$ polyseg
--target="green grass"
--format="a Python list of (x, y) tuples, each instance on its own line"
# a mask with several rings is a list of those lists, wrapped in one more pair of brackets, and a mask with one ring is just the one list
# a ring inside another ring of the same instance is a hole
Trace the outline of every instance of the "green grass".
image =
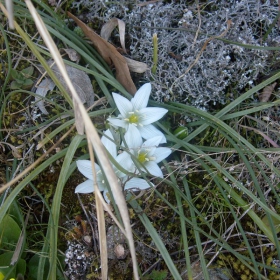
[[(173, 154), (163, 165), (166, 176), (163, 180), (152, 180), (156, 186), (139, 198), (130, 192), (127, 197), (132, 222), (136, 240), (139, 231), (145, 231), (148, 236), (138, 240), (154, 251), (157, 257), (150, 261), (150, 266), (139, 263), (139, 273), (146, 276), (154, 270), (153, 264), (157, 263), (162, 271), (168, 271), (169, 279), (185, 279), (186, 274), (190, 280), (197, 274), (197, 266), (205, 279), (211, 279), (209, 268), (230, 267), (234, 278), (246, 275), (247, 279), (278, 279), (280, 270), (271, 260), (280, 260), (280, 246), (278, 237), (280, 222), (280, 173), (278, 161), (280, 148), (259, 147), (255, 135), (251, 138), (239, 133), (238, 124), (247, 115), (257, 117), (265, 114), (269, 108), (280, 108), (280, 98), (275, 94), (274, 101), (265, 103), (251, 103), (251, 98), (265, 87), (280, 79), (280, 72), (277, 73), (241, 95), (217, 113), (209, 113), (190, 106), (173, 102), (162, 104), (150, 101), (151, 106), (161, 106), (170, 112), (166, 120), (172, 128), (177, 126), (177, 119), (187, 116), (195, 121), (185, 125), (191, 131), (184, 140), (175, 137), (169, 127), (160, 122), (156, 124), (166, 135)], [(20, 116), (18, 108), (26, 108), (27, 98), (34, 98), (34, 93), (27, 90), (10, 90), (9, 86), (15, 46), (10, 41), (17, 33), (7, 33), (5, 26), (0, 23), (0, 31), (6, 46), (6, 57), (2, 57), (8, 64), (6, 75), (1, 91), (1, 105), (0, 117), (1, 141), (17, 146), (22, 137), (29, 137), (34, 145), (39, 143), (33, 137), (37, 134), (42, 136), (39, 140), (40, 148), (33, 157), (34, 161), (44, 154), (43, 147), (46, 151), (56, 144), (61, 146), (56, 152), (52, 151), (36, 165), (31, 167), (28, 158), (14, 159), (11, 152), (7, 152), (7, 182), (28, 168), (31, 169), (11, 187), (4, 191), (1, 196), (0, 222), (15, 204), (21, 217), (20, 227), (26, 228), (23, 221), (28, 207), (22, 202), (34, 192), (41, 199), (48, 214), (48, 222), (42, 231), (44, 237), (41, 243), (34, 244), (27, 226), (25, 237), (26, 245), (20, 252), (20, 257), (27, 257), (27, 270), (30, 266), (29, 261), (33, 256), (37, 256), (37, 278), (39, 280), (41, 271), (45, 271), (46, 279), (63, 279), (62, 273), (64, 266), (59, 244), (64, 241), (61, 237), (64, 233), (60, 221), (65, 219), (61, 206), (66, 184), (73, 181), (73, 177), (77, 176), (75, 160), (89, 156), (82, 153), (88, 149), (85, 137), (73, 131), (65, 138), (59, 141), (75, 123), (72, 101), (45, 61), (51, 57), (41, 43), (38, 44), (33, 36), (36, 32), (32, 18), (23, 2), (14, 1), (16, 21), (23, 23), (17, 29), (21, 42), (26, 48), (24, 55), (28, 57), (33, 53), (36, 58), (36, 63), (41, 63), (56, 84), (63, 97), (64, 102), (56, 102), (49, 96), (44, 100), (56, 108), (57, 113), (52, 113), (40, 123), (38, 121), (25, 126), (21, 131), (6, 131), (20, 124), (15, 116)], [(99, 96), (107, 97), (108, 105), (89, 112), (89, 116), (94, 120), (99, 117), (104, 119), (117, 110), (111, 95), (111, 91), (119, 92), (128, 97), (129, 95), (114, 77), (111, 71), (92, 47), (66, 26), (63, 15), (56, 13), (42, 2), (35, 1), (38, 6), (38, 11), (51, 35), (62, 44), (74, 49), (80, 54), (86, 67), (65, 60), (65, 63), (84, 71), (93, 77)], [(58, 178), (51, 196), (51, 202), (46, 199), (46, 194), (36, 186), (39, 176), (58, 163), (60, 167)], [(113, 210), (121, 226), (123, 222), (117, 205), (113, 202)], [(38, 133), (55, 120), (59, 120), (42, 134)], [(105, 128), (105, 122), (98, 126), (100, 136)], [(16, 102), (12, 100), (20, 94), (23, 98)], [(10, 118), (11, 127), (7, 127), (6, 117)], [(60, 115), (67, 115), (65, 121), (61, 120)], [(29, 146), (20, 147), (23, 153)], [(15, 109), (11, 109), (10, 104), (17, 104)], [(153, 212), (162, 214), (158, 217), (153, 216)], [(10, 134), (16, 139), (14, 144), (11, 140)], [(172, 244), (168, 243), (168, 239), (177, 241)], [(143, 177), (150, 179), (144, 172)], [(13, 158), (13, 166), (9, 163)], [(170, 237), (165, 238), (163, 232)], [(202, 139), (207, 145), (201, 144)], [(153, 208), (149, 211), (147, 205)]]

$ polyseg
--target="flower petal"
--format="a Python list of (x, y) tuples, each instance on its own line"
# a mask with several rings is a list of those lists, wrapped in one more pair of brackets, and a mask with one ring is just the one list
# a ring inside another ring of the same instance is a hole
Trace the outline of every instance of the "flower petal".
[(160, 143), (162, 139), (162, 136), (157, 136), (152, 138), (151, 138), (147, 140), (143, 143), (142, 148), (146, 149), (147, 152), (148, 150), (148, 157), (153, 157), (153, 155), (155, 151), (157, 148), (157, 147)]
[(141, 116), (140, 123), (143, 125), (147, 125), (152, 123), (162, 118), (162, 117), (169, 111), (163, 108), (154, 107), (150, 107), (148, 108), (144, 108), (139, 111), (139, 115)]
[(140, 133), (143, 138), (146, 139), (152, 138), (156, 136), (162, 136), (161, 142), (159, 143), (166, 143), (166, 139), (163, 133), (156, 128), (152, 124), (141, 127), (138, 127)]
[(131, 102), (126, 98), (118, 94), (113, 92), (112, 94), (117, 107), (120, 113), (124, 118), (127, 117), (128, 112), (132, 112), (133, 110), (133, 106)]
[(150, 138), (143, 143), (142, 147), (148, 147), (146, 148), (152, 147), (156, 147), (161, 143), (162, 137), (163, 136), (156, 136), (152, 138)]
[(158, 177), (163, 178), (163, 174), (161, 170), (157, 164), (157, 163), (153, 161), (148, 161), (150, 162), (145, 163), (145, 167), (149, 172), (150, 174)]
[(128, 125), (128, 122), (123, 120), (124, 119), (112, 118), (114, 117), (110, 117), (107, 119), (111, 124), (113, 126), (118, 127), (122, 127), (126, 129), (127, 129)]
[[(122, 152), (122, 153), (118, 155), (116, 159), (119, 164), (126, 170), (129, 172), (134, 173), (136, 169), (136, 168), (132, 160), (130, 155), (126, 152)], [(118, 177), (120, 177), (119, 175)]]
[(103, 177), (101, 178), (103, 179), (99, 181), (98, 179), (97, 183), (98, 187), (101, 192), (107, 190), (107, 186), (106, 185)]
[[(77, 161), (76, 162), (77, 166), (79, 171), (87, 178), (91, 180), (93, 180), (93, 176), (92, 169), (91, 161), (87, 160), (79, 160)], [(100, 169), (100, 167), (96, 164), (95, 165), (95, 169), (97, 173)]]
[(171, 154), (172, 150), (170, 148), (162, 147), (161, 147), (156, 149), (153, 155), (156, 159), (155, 160), (156, 163), (159, 163), (160, 162)]
[(138, 178), (133, 178), (129, 180), (125, 185), (124, 190), (132, 189), (139, 190), (143, 190), (151, 187), (151, 186), (146, 180)]
[[(118, 157), (117, 156), (116, 144), (114, 142), (113, 136), (110, 130), (109, 129), (104, 132), (104, 135), (107, 135), (101, 137), (101, 141), (107, 150), (112, 156), (114, 158)], [(106, 138), (109, 137), (110, 139)]]
[(94, 182), (91, 180), (86, 180), (86, 181), (78, 185), (75, 189), (75, 193), (90, 193), (94, 192)]
[(145, 84), (139, 88), (134, 97), (134, 98), (131, 99), (131, 102), (133, 106), (134, 110), (139, 110), (144, 108), (147, 106), (150, 95), (151, 89), (151, 84), (149, 83), (147, 83)]
[(128, 129), (124, 136), (126, 143), (128, 147), (129, 148), (133, 149), (138, 148), (142, 145), (142, 138), (140, 133), (138, 129), (138, 128), (133, 125), (129, 124)]

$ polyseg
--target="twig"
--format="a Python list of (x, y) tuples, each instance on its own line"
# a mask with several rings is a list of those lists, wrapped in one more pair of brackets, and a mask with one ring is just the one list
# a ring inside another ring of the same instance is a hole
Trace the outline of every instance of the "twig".
[(197, 2), (198, 17), (199, 22), (197, 30), (195, 36), (192, 48), (194, 48), (196, 42), (201, 28), (201, 15), (199, 5)]

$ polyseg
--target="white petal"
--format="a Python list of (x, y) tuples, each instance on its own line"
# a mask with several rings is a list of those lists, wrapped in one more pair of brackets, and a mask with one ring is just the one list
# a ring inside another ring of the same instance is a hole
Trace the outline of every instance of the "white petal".
[(151, 85), (150, 83), (146, 83), (141, 87), (139, 89), (136, 93), (134, 97), (134, 98), (131, 99), (131, 103), (132, 103), (134, 110), (139, 110), (144, 108), (147, 106), (150, 95), (151, 89)]
[(107, 119), (111, 124), (113, 126), (118, 127), (122, 127), (126, 129), (127, 129), (128, 125), (128, 122), (123, 120), (124, 119), (113, 118), (109, 118)]
[(104, 180), (103, 179), (105, 178), (102, 177), (102, 180), (99, 181), (98, 179), (97, 183), (98, 187), (101, 192), (108, 189), (107, 188), (107, 187)]
[(94, 192), (94, 182), (92, 180), (88, 180), (78, 185), (75, 189), (75, 193), (90, 193)]
[(133, 125), (130, 124), (128, 127), (128, 129), (124, 136), (126, 143), (128, 147), (133, 149), (138, 148), (142, 145), (142, 138), (140, 133), (138, 129), (138, 128)]
[(147, 148), (148, 152), (148, 157), (153, 157), (154, 153), (157, 148), (157, 146), (161, 143), (162, 137), (163, 136), (157, 136), (152, 138), (151, 138), (147, 140), (143, 143), (142, 148)]
[(142, 125), (147, 125), (152, 123), (162, 118), (162, 117), (169, 111), (163, 108), (154, 107), (150, 107), (148, 108), (144, 108), (139, 111), (139, 114), (141, 117), (140, 121)]
[(163, 136), (156, 136), (152, 138), (150, 138), (143, 143), (142, 147), (148, 147), (146, 148), (152, 147), (156, 147), (161, 143), (162, 137)]
[(153, 161), (148, 161), (150, 162), (145, 163), (145, 167), (149, 172), (152, 175), (163, 178), (163, 174), (161, 170), (157, 164)]
[(155, 162), (158, 163), (160, 162), (171, 154), (172, 150), (169, 148), (163, 147), (161, 147), (156, 149), (153, 155), (156, 158)]
[[(79, 171), (87, 178), (91, 180), (93, 180), (93, 176), (92, 169), (91, 161), (87, 160), (79, 160), (77, 161), (76, 162), (77, 166)], [(96, 164), (95, 165), (95, 169), (97, 173), (100, 169), (100, 167)]]
[[(110, 130), (109, 129), (104, 132), (104, 134), (107, 136), (102, 136), (101, 139), (101, 141), (107, 150), (113, 157), (114, 158), (116, 158), (117, 154), (116, 145), (114, 142), (113, 136)], [(110, 139), (106, 138), (109, 137)]]
[(122, 96), (116, 93), (112, 93), (114, 100), (118, 109), (120, 113), (123, 117), (127, 117), (128, 112), (132, 112), (133, 110), (133, 106), (131, 102), (129, 100)]
[(158, 136), (162, 136), (161, 142), (159, 143), (166, 143), (166, 139), (163, 133), (161, 132), (156, 128), (152, 125), (150, 125), (152, 124), (141, 127), (138, 128), (142, 137), (145, 139), (154, 138), (152, 137)]
[(124, 152), (118, 155), (116, 161), (117, 159), (117, 161), (123, 168), (129, 172), (134, 173), (136, 169), (136, 168), (132, 160), (130, 155), (126, 152)]
[(125, 185), (124, 190), (132, 189), (139, 190), (143, 190), (151, 187), (146, 180), (137, 178), (133, 178), (129, 180)]

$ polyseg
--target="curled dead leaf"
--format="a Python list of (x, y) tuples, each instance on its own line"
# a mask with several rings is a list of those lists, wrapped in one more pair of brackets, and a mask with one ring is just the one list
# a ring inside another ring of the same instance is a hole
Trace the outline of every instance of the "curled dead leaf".
[[(113, 18), (104, 24), (101, 30), (100, 36), (107, 41), (111, 35), (112, 32), (117, 25), (119, 29), (120, 41), (124, 53), (126, 53), (125, 44), (125, 25), (124, 21), (121, 20), (116, 18)], [(148, 65), (145, 63), (133, 60), (129, 58), (125, 57), (124, 57), (127, 63), (128, 67), (131, 72), (139, 73), (143, 73), (148, 69)]]
[(92, 42), (98, 52), (109, 65), (114, 64), (116, 71), (116, 78), (123, 86), (128, 92), (134, 95), (136, 92), (136, 88), (131, 78), (128, 66), (124, 57), (118, 52), (114, 46), (109, 43), (104, 39), (97, 34), (89, 27), (69, 12), (67, 12), (68, 16), (75, 21), (77, 25), (81, 28), (84, 33)]
[(271, 97), (273, 91), (277, 83), (276, 82), (270, 85), (265, 87), (262, 92), (259, 96), (260, 103), (261, 102), (268, 102), (270, 97)]
[(133, 60), (129, 58), (125, 57), (124, 57), (126, 61), (130, 71), (132, 72), (139, 73), (143, 73), (149, 69), (148, 65), (145, 63)]
[(123, 50), (126, 54), (125, 43), (125, 25), (124, 21), (121, 20), (116, 18), (113, 18), (103, 25), (100, 34), (100, 36), (107, 41), (111, 35), (112, 32), (117, 25), (119, 29), (120, 41)]

